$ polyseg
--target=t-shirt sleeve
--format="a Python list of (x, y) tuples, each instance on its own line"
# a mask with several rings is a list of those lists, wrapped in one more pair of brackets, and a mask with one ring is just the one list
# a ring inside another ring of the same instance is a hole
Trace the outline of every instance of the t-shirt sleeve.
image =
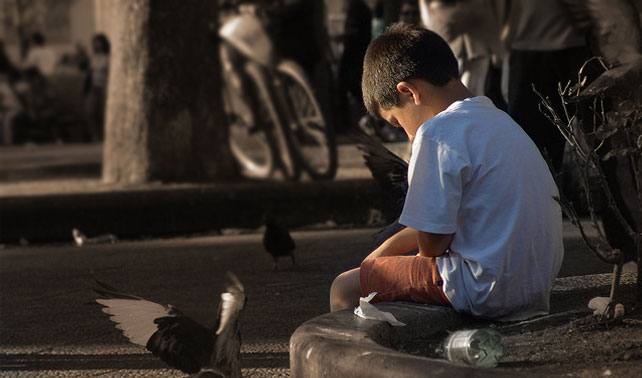
[(466, 166), (465, 162), (458, 154), (445, 146), (425, 136), (413, 143), (413, 150), (409, 165), (409, 188), (400, 220), (401, 224), (426, 232), (442, 234), (450, 234), (456, 232), (457, 219), (462, 193), (462, 175)]

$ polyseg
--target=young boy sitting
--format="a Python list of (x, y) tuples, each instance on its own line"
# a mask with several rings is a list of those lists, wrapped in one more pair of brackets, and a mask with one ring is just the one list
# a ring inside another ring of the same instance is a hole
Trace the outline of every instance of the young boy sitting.
[[(563, 258), (561, 209), (555, 198), (558, 192), (548, 167), (534, 143), (508, 115), (496, 108), (487, 97), (476, 97), (460, 82), (457, 61), (446, 42), (435, 33), (417, 26), (396, 24), (371, 42), (364, 59), (362, 86), (364, 101), (369, 112), (404, 130), (412, 142), (412, 152), (408, 170), (409, 187), (400, 221), (406, 228), (391, 237), (367, 257), (358, 268), (343, 273), (336, 278), (331, 287), (330, 302), (332, 311), (356, 307), (359, 297), (377, 291), (373, 301), (405, 300), (452, 307), (456, 310), (475, 316), (506, 321), (519, 320), (548, 313), (551, 284), (558, 272)], [(403, 255), (418, 248), (417, 256)]]

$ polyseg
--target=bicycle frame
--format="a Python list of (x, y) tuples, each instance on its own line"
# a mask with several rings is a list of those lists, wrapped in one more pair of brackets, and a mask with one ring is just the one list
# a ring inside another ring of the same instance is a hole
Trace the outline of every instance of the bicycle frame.
[[(264, 130), (270, 146), (275, 163), (283, 172), (287, 180), (297, 180), (300, 174), (300, 168), (294, 160), (287, 136), (287, 130), (284, 122), (288, 122), (286, 110), (281, 99), (276, 85), (274, 72), (279, 60), (274, 50), (274, 46), (257, 13), (256, 7), (242, 7), (239, 13), (226, 18), (219, 30), (219, 38), (236, 52), (236, 59), (228, 52), (222, 49), (223, 68), (228, 76), (237, 88), (243, 91), (244, 87), (245, 77), (249, 75), (255, 82), (259, 81), (263, 86), (262, 91), (258, 96), (263, 99), (273, 118), (277, 120), (276, 125)], [(257, 130), (266, 127), (256, 123)], [(240, 71), (239, 67), (243, 67)]]
[[(295, 180), (299, 178), (302, 169), (309, 173), (313, 179), (326, 178), (334, 175), (336, 171), (336, 149), (333, 143), (330, 149), (329, 174), (315, 172), (308, 161), (303, 159), (299, 146), (292, 135), (293, 125), (302, 125), (301, 120), (292, 107), (291, 100), (282, 80), (283, 75), (295, 76), (295, 81), (309, 89), (308, 79), (302, 69), (294, 62), (282, 59), (276, 52), (270, 36), (265, 28), (256, 6), (240, 7), (239, 12), (225, 18), (218, 32), (221, 42), (221, 58), (227, 84), (233, 86), (245, 101), (250, 101), (249, 111), (237, 118), (254, 121), (245, 123), (255, 125), (248, 129), (250, 135), (255, 132), (264, 132), (272, 157), (271, 161), (282, 171), (286, 179)], [(306, 96), (316, 105), (317, 113), (321, 114), (320, 108), (313, 93), (308, 89)], [(242, 149), (236, 148), (236, 156), (245, 163), (247, 155)], [(259, 112), (267, 110), (268, 118), (263, 118), (255, 112), (260, 108)], [(325, 122), (320, 115), (321, 123), (325, 126)], [(296, 126), (295, 130), (302, 130), (302, 127)], [(261, 173), (270, 169), (266, 167)], [(267, 124), (262, 121), (268, 119)]]

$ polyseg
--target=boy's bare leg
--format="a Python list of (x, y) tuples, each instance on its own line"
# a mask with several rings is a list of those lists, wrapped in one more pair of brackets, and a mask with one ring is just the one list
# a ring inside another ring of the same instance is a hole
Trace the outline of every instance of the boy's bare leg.
[(360, 268), (355, 268), (341, 274), (335, 278), (330, 291), (330, 306), (331, 312), (347, 309), (352, 309), (358, 305), (361, 294), (360, 283)]

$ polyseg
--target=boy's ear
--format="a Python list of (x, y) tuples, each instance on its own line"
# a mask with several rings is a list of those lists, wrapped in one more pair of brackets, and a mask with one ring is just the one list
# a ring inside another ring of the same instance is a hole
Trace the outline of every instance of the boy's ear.
[(416, 85), (410, 81), (402, 81), (397, 84), (396, 88), (399, 93), (401, 102), (402, 104), (406, 101), (412, 101), (415, 105), (419, 105), (421, 100), (420, 93)]

